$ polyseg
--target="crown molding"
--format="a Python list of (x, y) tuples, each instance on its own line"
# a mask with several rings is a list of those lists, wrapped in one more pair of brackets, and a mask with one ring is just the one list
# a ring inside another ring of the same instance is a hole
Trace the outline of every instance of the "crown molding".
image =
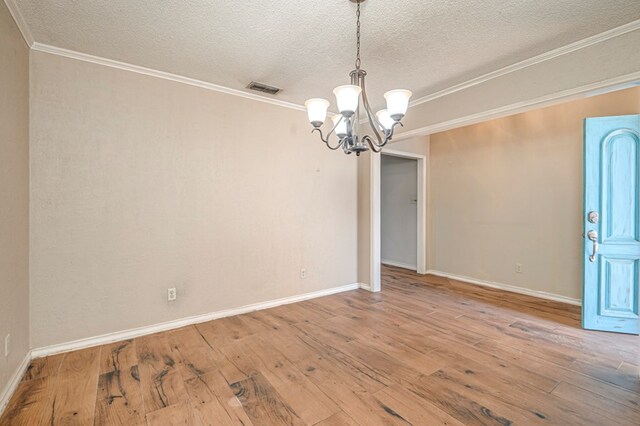
[[(16, 4), (16, 0), (4, 0), (27, 44), (34, 50), (119, 69), (164, 79), (271, 104), (291, 109), (302, 111), (306, 110), (303, 105), (275, 99), (212, 83), (183, 76), (84, 53), (35, 42), (33, 37), (19, 9)], [(635, 20), (626, 24), (516, 63), (416, 99), (409, 104), (410, 108), (486, 82), (499, 77), (570, 53), (640, 29), (640, 20)], [(396, 140), (446, 130), (456, 126), (470, 124), (470, 116), (460, 119), (414, 130), (398, 135)], [(494, 118), (500, 114), (509, 113), (516, 113), (534, 105), (541, 104), (538, 99), (519, 106), (509, 106), (477, 115), (485, 118)], [(562, 92), (561, 96), (551, 96), (555, 99), (568, 96)], [(600, 84), (598, 88), (605, 88), (606, 84)]]
[(29, 47), (33, 46), (35, 42), (31, 32), (15, 1), (16, 0), (4, 0), (5, 3), (9, 11), (12, 16), (22, 35), (22, 36)]
[(187, 77), (158, 70), (135, 65), (106, 58), (35, 42), (32, 34), (15, 0), (4, 0), (5, 3), (28, 46), (33, 50), (70, 58), (132, 72), (181, 83), (214, 91), (228, 94), (300, 111), (306, 111), (306, 108), (302, 105), (276, 99), (239, 90), (208, 82)]
[(558, 48), (502, 68), (433, 93), (416, 99), (409, 104), (410, 107), (422, 104), (448, 95), (483, 83), (499, 77), (570, 53), (640, 29), (640, 20), (636, 20), (631, 22)]
[(573, 100), (588, 96), (593, 96), (634, 86), (640, 81), (640, 71), (610, 79), (562, 91), (525, 101), (519, 102), (501, 107), (439, 123), (434, 124), (404, 132), (394, 136), (394, 142), (445, 131), (464, 126), (475, 124), (481, 122), (527, 111), (536, 108), (541, 108), (559, 103)]
[(175, 74), (105, 58), (84, 53), (35, 42), (31, 45), (33, 50), (105, 66), (172, 81), (198, 87), (209, 90), (237, 96), (295, 110), (306, 111), (305, 106), (243, 91)]

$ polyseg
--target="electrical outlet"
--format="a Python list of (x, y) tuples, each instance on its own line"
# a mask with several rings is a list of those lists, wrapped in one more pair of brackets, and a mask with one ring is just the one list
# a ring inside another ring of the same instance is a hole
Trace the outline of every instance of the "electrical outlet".
[(307, 275), (307, 270), (305, 269), (301, 269), (300, 272), (300, 278), (302, 279), (306, 279)]
[(177, 293), (176, 288), (169, 288), (167, 291), (167, 300), (170, 301), (175, 301), (177, 298)]
[(10, 334), (7, 334), (4, 340), (4, 356), (7, 357), (9, 356), (10, 350)]
[(517, 263), (515, 269), (516, 273), (520, 273), (520, 275), (523, 271), (522, 270), (522, 264)]

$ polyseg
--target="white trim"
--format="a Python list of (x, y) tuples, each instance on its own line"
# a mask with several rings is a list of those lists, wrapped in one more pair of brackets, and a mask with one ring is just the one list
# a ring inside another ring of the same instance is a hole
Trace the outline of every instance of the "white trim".
[(33, 50), (65, 57), (91, 63), (154, 77), (215, 91), (271, 104), (296, 110), (306, 111), (305, 106), (243, 91), (179, 75), (153, 69), (118, 61), (83, 53), (36, 42), (31, 46)]
[(34, 45), (34, 39), (30, 30), (24, 18), (14, 0), (4, 0), (7, 7), (15, 22), (21, 33), (23, 38), (28, 46), (31, 47)]
[(363, 283), (359, 283), (359, 288), (367, 291), (371, 291), (371, 286), (369, 284)]
[(434, 93), (416, 99), (410, 103), (410, 107), (422, 104), (483, 83), (502, 76), (579, 50), (625, 34), (640, 29), (640, 19), (620, 26), (561, 47), (549, 51), (516, 63), (449, 87)]
[[(275, 99), (175, 74), (96, 56), (40, 43), (35, 41), (27, 25), (14, 0), (4, 0), (28, 45), (34, 50), (138, 73), (246, 98), (301, 111), (306, 111), (303, 105)], [(640, 20), (636, 20), (596, 35), (578, 41), (488, 73), (423, 97), (418, 98), (411, 102), (409, 106), (415, 106), (483, 83), (496, 78), (531, 66), (596, 44), (627, 33), (640, 29)], [(436, 125), (425, 127), (397, 135), (395, 140), (401, 140), (409, 137), (442, 131), (468, 124), (473, 124), (462, 119), (458, 119)], [(614, 83), (601, 82), (594, 84), (599, 88), (604, 88)], [(518, 111), (505, 106), (507, 112)], [(476, 120), (481, 121), (492, 117), (487, 116)], [(551, 99), (558, 99), (557, 95)]]
[[(5, 3), (28, 46), (34, 50), (62, 56), (93, 63), (165, 79), (242, 97), (289, 108), (304, 111), (306, 107), (302, 105), (275, 99), (179, 75), (96, 56), (36, 42), (15, 0), (4, 0)], [(576, 51), (640, 29), (640, 20), (636, 20), (617, 27), (524, 60), (468, 80), (414, 100), (409, 105), (410, 107), (422, 104), (483, 83), (496, 78)]]
[(505, 291), (527, 295), (535, 297), (564, 303), (572, 305), (581, 306), (581, 300), (551, 293), (505, 284), (489, 281), (476, 279), (471, 277), (453, 274), (435, 270), (430, 270), (426, 273), (433, 275), (450, 279), (480, 286), (503, 290)]
[(528, 111), (534, 108), (539, 108), (584, 97), (602, 93), (601, 90), (606, 89), (610, 91), (617, 90), (635, 85), (640, 79), (640, 71), (625, 75), (558, 92), (540, 97), (504, 106), (478, 113), (422, 127), (398, 134), (394, 136), (394, 142), (405, 140), (410, 138), (432, 134), (460, 127), (474, 124), (488, 120)]
[(417, 271), (417, 269), (416, 265), (407, 264), (402, 262), (399, 262), (392, 260), (385, 259), (383, 258), (380, 263), (384, 265), (387, 265), (401, 268), (408, 269), (413, 271)]
[(370, 156), (370, 180), (371, 184), (370, 189), (370, 255), (370, 291), (375, 292), (381, 291), (381, 267), (380, 263), (381, 255), (381, 224), (380, 191), (379, 191), (381, 179), (381, 156), (376, 154), (371, 151)]
[(31, 354), (33, 359), (56, 354), (115, 342), (174, 329), (190, 325), (227, 317), (302, 301), (357, 289), (361, 287), (360, 283), (355, 283), (308, 293), (243, 306), (184, 318), (142, 327), (105, 334), (98, 336), (76, 340), (70, 342), (32, 349)]
[(11, 398), (17, 389), (32, 359), (30, 351), (26, 353), (24, 358), (21, 363), (18, 367), (0, 395), (0, 415), (2, 415), (8, 404)]
[(0, 416), (2, 414), (16, 390), (30, 363), (34, 359), (70, 351), (92, 347), (165, 331), (221, 318), (275, 307), (339, 293), (359, 289), (369, 290), (369, 285), (361, 283), (355, 283), (298, 295), (256, 303), (239, 307), (180, 319), (161, 323), (102, 335), (39, 348), (29, 351), (0, 395)]
[[(426, 207), (428, 198), (427, 193), (428, 186), (427, 181), (428, 177), (427, 173), (428, 163), (428, 157), (424, 155), (420, 155), (405, 151), (388, 149), (384, 149), (380, 154), (404, 158), (413, 160), (417, 160), (417, 223), (416, 227), (417, 233), (417, 254), (416, 265), (410, 268), (421, 274), (425, 274), (427, 269), (427, 264), (428, 252), (426, 240), (427, 236), (426, 230), (427, 226), (427, 211)], [(380, 194), (380, 183), (378, 183), (378, 194)]]

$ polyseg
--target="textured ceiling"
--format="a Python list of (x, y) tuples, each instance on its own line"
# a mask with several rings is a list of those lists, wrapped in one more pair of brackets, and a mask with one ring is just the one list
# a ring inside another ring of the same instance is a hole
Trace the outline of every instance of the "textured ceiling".
[[(241, 90), (253, 79), (283, 88), (277, 99), (300, 103), (311, 97), (324, 97), (334, 102), (332, 87), (348, 83), (348, 73), (353, 67), (355, 51), (355, 5), (347, 0), (302, 1), (298, 0), (243, 1), (207, 0), (14, 0), (37, 42), (185, 76)], [(640, 18), (640, 0), (521, 0), (508, 2), (501, 0), (408, 0), (398, 1), (368, 0), (362, 7), (362, 66), (370, 74), (367, 81), (372, 103), (381, 104), (383, 92), (393, 88), (406, 88), (414, 91), (415, 97), (423, 96), (489, 72)]]

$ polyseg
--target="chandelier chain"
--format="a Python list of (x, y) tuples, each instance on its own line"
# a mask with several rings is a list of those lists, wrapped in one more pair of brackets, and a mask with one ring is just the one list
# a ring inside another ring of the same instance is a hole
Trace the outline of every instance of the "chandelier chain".
[(360, 2), (358, 2), (357, 5), (357, 10), (356, 14), (357, 20), (357, 30), (356, 34), (357, 42), (357, 56), (355, 64), (356, 69), (360, 69), (361, 60), (360, 59)]

